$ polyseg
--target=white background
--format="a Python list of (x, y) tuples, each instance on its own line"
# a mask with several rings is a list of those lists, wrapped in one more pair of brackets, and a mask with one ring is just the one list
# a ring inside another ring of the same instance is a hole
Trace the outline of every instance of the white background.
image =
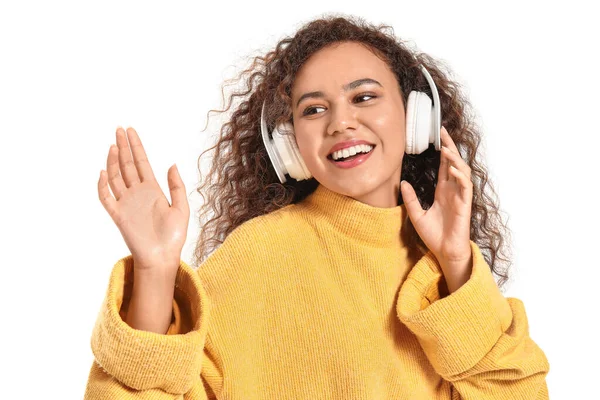
[[(599, 350), (597, 329), (599, 268), (598, 247), (600, 219), (597, 204), (599, 126), (598, 121), (598, 24), (589, 2), (515, 2), (489, 3), (398, 1), (390, 3), (371, 1), (270, 2), (256, 1), (237, 4), (221, 1), (200, 6), (201, 2), (137, 3), (120, 1), (86, 2), (2, 2), (0, 6), (0, 135), (1, 191), (0, 360), (2, 371), (0, 397), (81, 399), (93, 357), (88, 342), (114, 262), (128, 253), (121, 236), (97, 199), (97, 181), (117, 126), (133, 126), (139, 132), (161, 186), (168, 193), (166, 170), (177, 162), (195, 210), (200, 200), (193, 190), (198, 180), (196, 161), (217, 127), (203, 131), (208, 109), (221, 107), (221, 83), (248, 64), (249, 56), (263, 53), (310, 19), (327, 12), (343, 12), (394, 26), (397, 36), (413, 42), (417, 48), (447, 62), (467, 92), (483, 128), (488, 165), (513, 232), (515, 262), (506, 295), (524, 300), (532, 337), (546, 353), (552, 367), (547, 379), (552, 399), (590, 398), (597, 388)], [(183, 258), (188, 261), (199, 229), (192, 220)]]

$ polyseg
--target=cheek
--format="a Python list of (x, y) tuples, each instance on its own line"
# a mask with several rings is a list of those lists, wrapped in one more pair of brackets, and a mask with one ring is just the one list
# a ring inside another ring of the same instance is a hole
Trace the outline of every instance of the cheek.
[(296, 137), (296, 141), (301, 155), (306, 163), (311, 163), (311, 160), (318, 155), (317, 141), (312, 138), (307, 134), (303, 128), (299, 128), (299, 130), (295, 132)]
[(305, 120), (296, 124), (294, 130), (297, 144), (301, 152), (313, 156), (317, 156), (319, 151), (321, 151), (320, 147), (323, 143), (323, 137), (321, 133), (323, 129), (321, 122), (316, 120), (310, 121)]
[(380, 107), (369, 110), (369, 114), (365, 115), (365, 121), (371, 121), (372, 126), (384, 129), (392, 129), (404, 131), (405, 129), (405, 116), (403, 108), (395, 102), (391, 102)]
[(386, 142), (401, 146), (404, 145), (406, 128), (404, 118), (400, 115), (387, 114), (385, 117), (379, 117), (373, 121), (372, 127), (378, 134), (383, 142)]

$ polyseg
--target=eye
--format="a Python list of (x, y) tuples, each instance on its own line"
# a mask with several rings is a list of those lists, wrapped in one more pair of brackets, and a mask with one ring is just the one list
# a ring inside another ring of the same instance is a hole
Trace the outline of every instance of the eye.
[[(378, 97), (372, 94), (360, 94), (354, 98), (355, 102), (362, 102), (370, 100), (375, 98)], [(365, 99), (363, 98), (368, 98), (365, 100), (357, 100), (360, 99)]]
[(325, 107), (312, 106), (305, 108), (302, 115), (304, 116), (316, 114), (316, 112), (312, 112), (317, 109), (322, 109)]

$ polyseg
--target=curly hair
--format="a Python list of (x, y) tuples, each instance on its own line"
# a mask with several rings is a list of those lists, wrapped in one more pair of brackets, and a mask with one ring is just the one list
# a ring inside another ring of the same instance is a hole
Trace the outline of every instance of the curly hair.
[[(263, 102), (268, 103), (266, 119), (270, 129), (280, 122), (292, 121), (291, 90), (297, 72), (312, 54), (333, 43), (352, 41), (365, 45), (389, 65), (399, 82), (405, 105), (412, 90), (426, 92), (431, 98), (431, 90), (420, 68), (422, 64), (431, 75), (438, 89), (441, 105), (442, 124), (446, 128), (472, 172), (473, 190), (471, 225), (471, 238), (479, 247), (492, 272), (500, 278), (498, 284), (501, 289), (507, 280), (510, 263), (509, 231), (500, 214), (496, 195), (484, 166), (477, 156), (481, 137), (480, 129), (476, 126), (469, 102), (461, 92), (459, 85), (447, 78), (449, 67), (425, 54), (410, 49), (406, 42), (396, 38), (392, 27), (385, 25), (376, 26), (356, 17), (329, 16), (314, 20), (306, 24), (291, 37), (283, 38), (267, 55), (255, 57), (249, 67), (233, 81), (244, 84), (232, 92), (224, 109), (208, 111), (220, 113), (228, 112), (235, 103), (230, 119), (222, 125), (217, 143), (200, 154), (198, 166), (205, 153), (215, 151), (211, 166), (204, 182), (195, 189), (205, 200), (198, 213), (202, 228), (194, 252), (194, 265), (198, 266), (236, 227), (248, 220), (302, 200), (316, 189), (318, 183), (314, 178), (303, 181), (289, 179), (281, 185), (271, 164), (260, 133), (260, 120)], [(423, 208), (428, 209), (433, 203), (441, 154), (432, 147), (418, 155), (404, 155), (401, 178), (412, 184)], [(409, 221), (404, 227), (410, 245), (425, 251), (426, 247)], [(400, 193), (397, 204), (403, 204)]]

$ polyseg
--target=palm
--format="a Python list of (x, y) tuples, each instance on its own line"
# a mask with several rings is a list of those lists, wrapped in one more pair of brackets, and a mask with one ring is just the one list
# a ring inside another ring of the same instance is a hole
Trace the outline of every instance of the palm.
[[(162, 265), (178, 267), (182, 249), (186, 239), (189, 215), (189, 206), (185, 192), (185, 188), (176, 168), (171, 167), (168, 172), (168, 181), (172, 202), (171, 206), (156, 180), (140, 140), (134, 129), (128, 129), (128, 138), (121, 128), (117, 131), (117, 147), (111, 146), (107, 161), (108, 178), (102, 170), (98, 186), (99, 198), (121, 233), (138, 267), (158, 268)], [(113, 194), (108, 191), (107, 179)]]
[(126, 243), (134, 258), (146, 263), (154, 259), (158, 259), (175, 253), (182, 248), (185, 242), (187, 232), (188, 216), (176, 208), (172, 208), (156, 181), (145, 181), (131, 188), (120, 198), (115, 219), (115, 223), (119, 228)]
[(470, 254), (470, 222), (472, 198), (472, 184), (470, 178), (471, 171), (460, 155), (446, 130), (442, 128), (442, 140), (445, 146), (442, 150), (438, 179), (433, 204), (427, 211), (423, 210), (411, 185), (407, 183), (403, 183), (401, 188), (404, 201), (410, 218), (417, 232), (427, 247), (439, 260), (450, 261), (462, 260)]
[(470, 205), (463, 202), (457, 194), (456, 184), (450, 181), (438, 182), (433, 204), (422, 216), (413, 221), (416, 231), (427, 246), (434, 254), (438, 254), (446, 260), (454, 260), (460, 258), (465, 251), (461, 244), (465, 243), (465, 237), (468, 244), (470, 229)]

